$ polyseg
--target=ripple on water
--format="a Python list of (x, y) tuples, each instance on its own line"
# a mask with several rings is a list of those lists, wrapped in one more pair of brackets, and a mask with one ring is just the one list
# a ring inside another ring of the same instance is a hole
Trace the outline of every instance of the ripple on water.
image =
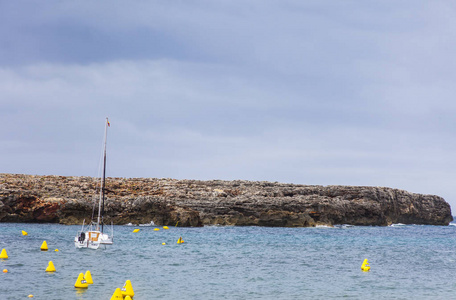
[[(32, 293), (36, 299), (110, 299), (116, 287), (122, 287), (127, 279), (131, 280), (138, 299), (158, 298), (165, 299), (247, 299), (360, 298), (358, 297), (407, 299), (411, 294), (416, 299), (451, 299), (456, 292), (456, 285), (452, 279), (456, 269), (456, 226), (355, 227), (345, 230), (338, 228), (283, 228), (237, 227), (172, 228), (166, 231), (154, 232), (152, 227), (142, 227), (140, 235), (133, 233), (130, 226), (115, 226), (115, 245), (97, 250), (75, 249), (71, 239), (80, 227), (51, 224), (4, 224), (0, 225), (0, 248), (7, 248), (9, 259), (0, 261), (0, 268), (8, 268), (9, 272), (5, 274), (1, 273), (0, 299), (21, 299)], [(87, 271), (91, 271), (95, 283), (86, 290), (76, 290), (73, 286), (79, 273)], [(369, 258), (372, 272), (361, 272), (360, 267), (364, 258)], [(45, 239), (50, 249), (59, 248), (59, 252), (50, 251), (42, 252), (38, 249)], [(58, 272), (47, 274), (44, 270), (51, 259)], [(183, 245), (175, 244), (180, 235), (187, 242)], [(21, 229), (30, 233), (27, 237), (21, 236)], [(164, 241), (168, 242), (166, 246), (160, 245)]]

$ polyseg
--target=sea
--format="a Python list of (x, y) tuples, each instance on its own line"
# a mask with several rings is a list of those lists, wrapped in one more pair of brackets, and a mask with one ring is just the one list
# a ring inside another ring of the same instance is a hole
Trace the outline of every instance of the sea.
[[(129, 279), (135, 292), (134, 299), (456, 299), (456, 223), (449, 226), (432, 226), (396, 224), (388, 227), (352, 226), (293, 228), (210, 226), (198, 228), (171, 227), (167, 229), (151, 224), (140, 226), (114, 226), (114, 245), (103, 246), (97, 250), (75, 248), (73, 240), (80, 227), (55, 224), (36, 224), (0, 223), (0, 249), (6, 250), (9, 259), (0, 259), (0, 275), (0, 299), (83, 299), (110, 300), (117, 288), (122, 288)], [(79, 274), (89, 270), (94, 282), (86, 289), (76, 289), (74, 285)], [(366, 258), (371, 268), (369, 272), (362, 272), (361, 265)], [(50, 273), (45, 271), (51, 260), (57, 271)], [(48, 246), (48, 251), (39, 250), (44, 240)], [(180, 236), (185, 241), (181, 244), (176, 243)]]

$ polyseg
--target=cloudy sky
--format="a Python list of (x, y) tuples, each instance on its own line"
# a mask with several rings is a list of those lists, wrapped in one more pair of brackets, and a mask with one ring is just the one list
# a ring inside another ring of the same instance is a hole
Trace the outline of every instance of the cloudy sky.
[(455, 159), (456, 129), (456, 5), (454, 1), (395, 1), (282, 0), (204, 1), (0, 1), (0, 172), (48, 175), (98, 176), (105, 116), (112, 122), (108, 134), (108, 177), (149, 177), (187, 179), (262, 180), (301, 184), (387, 186), (419, 193), (440, 195), (456, 208), (456, 163)]

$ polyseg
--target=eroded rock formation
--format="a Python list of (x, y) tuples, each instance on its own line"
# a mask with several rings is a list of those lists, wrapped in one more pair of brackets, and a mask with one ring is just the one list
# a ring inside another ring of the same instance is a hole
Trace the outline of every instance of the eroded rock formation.
[[(341, 224), (364, 225), (388, 225), (393, 223), (416, 224), (447, 225), (452, 221), (450, 206), (443, 198), (431, 195), (416, 194), (401, 190), (382, 187), (340, 186), (314, 186), (264, 182), (211, 180), (207, 181), (141, 178), (108, 178), (106, 185), (105, 221), (117, 224), (146, 224), (152, 221), (158, 225), (199, 226), (214, 224), (247, 226), (251, 225), (266, 226), (299, 227)], [(43, 176), (31, 175), (0, 174), (0, 222), (50, 222), (66, 224), (81, 224), (83, 219), (91, 219), (93, 205), (98, 199), (97, 189), (98, 179), (89, 177)]]

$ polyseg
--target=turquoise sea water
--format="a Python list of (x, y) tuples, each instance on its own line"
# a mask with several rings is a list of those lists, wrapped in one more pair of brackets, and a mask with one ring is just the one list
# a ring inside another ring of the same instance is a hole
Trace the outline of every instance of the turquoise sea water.
[[(52, 224), (10, 224), (0, 223), (0, 249), (6, 249), (9, 259), (0, 261), (0, 270), (7, 269), (9, 273), (0, 273), (0, 299), (26, 299), (31, 294), (37, 299), (110, 299), (116, 288), (121, 288), (127, 280), (131, 280), (136, 300), (145, 299), (338, 299), (456, 299), (456, 226), (424, 226), (315, 228), (218, 227), (190, 228), (171, 227), (167, 230), (154, 231), (154, 227), (114, 226), (114, 245), (99, 250), (75, 249), (73, 239), (80, 226), (68, 226)], [(86, 291), (73, 288), (78, 274), (91, 270), (94, 283)], [(360, 267), (365, 257), (370, 261), (371, 272), (362, 272)], [(57, 271), (53, 273), (44, 272), (49, 261), (53, 261)], [(40, 246), (45, 239), (50, 251), (40, 252)], [(175, 243), (180, 235), (185, 241), (184, 245)], [(21, 230), (27, 231), (29, 236), (22, 236)], [(133, 228), (141, 228), (140, 232), (133, 233)]]

